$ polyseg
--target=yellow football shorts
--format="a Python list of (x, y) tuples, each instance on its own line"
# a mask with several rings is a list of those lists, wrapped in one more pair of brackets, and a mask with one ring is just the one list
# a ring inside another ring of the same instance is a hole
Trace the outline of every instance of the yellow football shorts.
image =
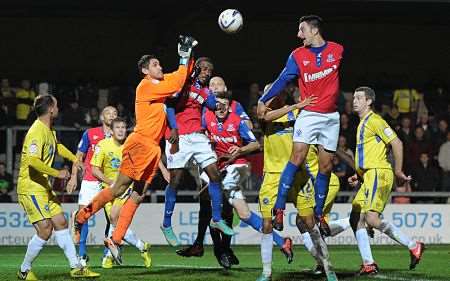
[(55, 193), (53, 191), (46, 193), (32, 195), (26, 194), (18, 194), (18, 201), (24, 210), (27, 215), (29, 222), (32, 224), (45, 219), (50, 219), (55, 216), (63, 212), (61, 204), (57, 198)]
[(366, 213), (369, 211), (374, 211), (379, 213), (383, 212), (386, 204), (389, 199), (391, 191), (393, 186), (394, 176), (392, 169), (369, 169), (364, 173), (363, 178), (363, 182), (359, 190), (352, 203), (353, 211), (358, 211), (362, 213)]
[[(311, 179), (309, 179), (306, 184), (292, 191), (290, 195), (295, 196), (293, 201), (294, 205), (297, 209), (300, 216), (309, 216), (314, 215), (315, 197), (314, 186)], [(336, 175), (332, 174), (330, 179), (328, 192), (323, 212), (328, 221), (328, 215), (331, 211), (333, 204), (338, 193), (340, 188), (339, 178)]]

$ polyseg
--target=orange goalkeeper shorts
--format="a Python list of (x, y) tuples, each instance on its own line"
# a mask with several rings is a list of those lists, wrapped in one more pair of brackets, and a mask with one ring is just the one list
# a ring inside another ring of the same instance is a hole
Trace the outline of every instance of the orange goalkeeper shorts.
[(120, 173), (127, 176), (136, 181), (144, 181), (150, 184), (160, 166), (158, 166), (161, 156), (161, 151), (160, 146), (152, 143), (145, 143), (145, 138), (135, 133), (131, 133), (128, 137), (125, 142), (122, 154), (122, 162), (120, 168)]

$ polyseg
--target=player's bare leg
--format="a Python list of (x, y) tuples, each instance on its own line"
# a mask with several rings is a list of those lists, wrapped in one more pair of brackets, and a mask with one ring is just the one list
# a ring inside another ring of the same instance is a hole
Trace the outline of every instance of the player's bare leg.
[(328, 151), (321, 145), (318, 146), (319, 150), (318, 154), (319, 162), (319, 172), (316, 177), (316, 180), (314, 184), (315, 198), (315, 202), (314, 213), (316, 217), (320, 231), (323, 236), (330, 236), (331, 234), (330, 228), (324, 216), (323, 211), (328, 192), (329, 182), (333, 166), (332, 161), (334, 156), (334, 152)]
[(222, 218), (221, 214), (222, 212), (222, 208), (221, 206), (223, 201), (223, 197), (221, 185), (221, 177), (218, 170), (217, 165), (214, 163), (207, 166), (204, 170), (208, 176), (210, 181), (208, 185), (208, 192), (211, 199), (212, 207), (212, 218), (210, 226), (219, 230), (227, 235), (234, 235), (234, 231), (230, 228)]
[(410, 253), (410, 262), (409, 269), (414, 269), (421, 259), (424, 251), (425, 247), (424, 243), (417, 241), (411, 239), (391, 223), (385, 219), (381, 220), (379, 212), (368, 211), (365, 216), (365, 220), (368, 226), (377, 229), (381, 232), (385, 234), (395, 241), (404, 246), (408, 248)]
[(324, 240), (316, 223), (314, 216), (304, 216), (300, 217), (302, 221), (303, 225), (309, 233), (314, 248), (313, 253), (315, 250), (315, 256), (318, 261), (319, 259), (319, 264), (323, 266), (328, 281), (333, 281), (338, 279), (333, 269), (330, 259), (329, 255), (328, 248)]
[(175, 169), (169, 169), (170, 175), (170, 183), (166, 186), (165, 193), (165, 202), (164, 219), (162, 224), (160, 228), (168, 244), (174, 247), (178, 246), (180, 244), (178, 239), (172, 228), (171, 220), (175, 206), (176, 202), (177, 190), (181, 186), (181, 182), (183, 175), (184, 169)]
[(277, 198), (273, 211), (273, 226), (276, 230), (283, 231), (283, 225), (284, 211), (286, 207), (286, 203), (288, 194), (291, 187), (294, 181), (298, 169), (304, 162), (309, 149), (309, 145), (305, 143), (295, 142), (294, 141), (291, 155), (290, 160), (285, 167), (281, 175), (279, 183)]

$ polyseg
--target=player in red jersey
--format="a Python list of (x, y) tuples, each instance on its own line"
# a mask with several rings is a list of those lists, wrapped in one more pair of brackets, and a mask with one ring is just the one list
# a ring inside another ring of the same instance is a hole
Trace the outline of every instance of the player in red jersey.
[[(187, 83), (184, 88), (180, 93), (175, 105), (167, 108), (170, 130), (168, 129), (166, 133), (166, 145), (167, 167), (170, 172), (170, 182), (166, 188), (165, 193), (165, 203), (164, 218), (161, 229), (168, 243), (173, 246), (179, 246), (179, 241), (172, 228), (171, 219), (175, 207), (177, 191), (181, 184), (182, 175), (185, 168), (188, 163), (193, 160), (205, 171), (210, 179), (210, 183), (208, 189), (212, 204), (212, 218), (210, 226), (217, 229), (226, 234), (233, 235), (234, 233), (230, 227), (226, 224), (221, 215), (222, 209), (222, 200), (221, 178), (216, 164), (217, 160), (217, 156), (212, 149), (208, 138), (204, 133), (201, 122), (202, 112), (205, 106), (211, 109), (216, 109), (216, 98), (209, 90), (207, 86), (213, 71), (213, 66), (212, 62), (209, 58), (204, 57), (197, 59), (195, 67), (198, 69), (198, 74), (191, 83)], [(179, 150), (173, 150), (173, 142), (177, 140)]]
[[(106, 138), (108, 138), (112, 135), (111, 122), (116, 118), (118, 113), (116, 107), (108, 106), (102, 110), (101, 116), (102, 126), (88, 129), (84, 132), (78, 146), (78, 150), (76, 155), (78, 160), (84, 163), (84, 172), (78, 199), (79, 209), (86, 207), (89, 203), (101, 190), (101, 183), (92, 173), (91, 160), (95, 150), (97, 143)], [(81, 232), (79, 236), (74, 237), (74, 242), (79, 244), (79, 251), (80, 261), (85, 267), (88, 260), (86, 245), (88, 234), (88, 223), (82, 224)]]
[(297, 171), (305, 160), (310, 145), (319, 145), (319, 171), (314, 185), (315, 195), (315, 206), (314, 210), (321, 232), (325, 235), (330, 235), (330, 230), (323, 216), (323, 209), (328, 190), (328, 186), (332, 168), (332, 159), (336, 150), (339, 133), (339, 114), (336, 110), (336, 104), (339, 93), (339, 71), (343, 52), (343, 48), (340, 44), (325, 40), (322, 35), (322, 19), (314, 14), (300, 18), (299, 30), (297, 36), (303, 41), (303, 46), (296, 49), (291, 53), (284, 69), (268, 91), (259, 100), (261, 110), (267, 110), (265, 105), (274, 97), (279, 94), (289, 81), (297, 78), (302, 100), (311, 96), (317, 96), (316, 104), (307, 106), (303, 109), (297, 118), (294, 128), (293, 140), (294, 144), (290, 159), (282, 173), (279, 184), (277, 199), (273, 211), (274, 216), (273, 225), (276, 230), (283, 230), (283, 212), (285, 208), (288, 192), (292, 185)]

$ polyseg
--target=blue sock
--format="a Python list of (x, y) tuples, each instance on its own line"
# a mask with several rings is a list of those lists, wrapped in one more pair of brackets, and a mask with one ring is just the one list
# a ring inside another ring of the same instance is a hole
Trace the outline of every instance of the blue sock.
[(319, 172), (317, 175), (314, 187), (315, 195), (315, 205), (314, 212), (316, 216), (322, 216), (323, 214), (323, 210), (328, 192), (328, 188), (330, 177), (326, 175)]
[(277, 198), (274, 207), (276, 209), (285, 209), (286, 205), (287, 196), (295, 178), (296, 173), (298, 169), (298, 167), (292, 163), (293, 162), (288, 161), (281, 175), (279, 183)]
[(222, 202), (223, 198), (222, 194), (222, 190), (219, 182), (210, 182), (208, 186), (208, 192), (211, 200), (212, 208), (212, 218), (214, 222), (218, 222), (222, 219), (221, 215), (222, 209)]
[(251, 226), (254, 229), (259, 232), (261, 232), (262, 228), (262, 218), (253, 212), (251, 212), (250, 217), (247, 219), (242, 220), (247, 224)]
[(175, 207), (177, 192), (176, 190), (168, 185), (167, 186), (165, 190), (165, 207), (164, 214), (163, 227), (170, 227), (171, 225), (171, 218)]
[(86, 244), (89, 230), (88, 223), (89, 222), (87, 222), (83, 224), (81, 229), (79, 245), (79, 256), (81, 257), (87, 254), (87, 248)]
[(283, 237), (282, 237), (276, 232), (274, 231), (272, 232), (273, 236), (273, 240), (278, 247), (281, 248), (282, 248), (283, 244), (284, 244), (284, 240)]

